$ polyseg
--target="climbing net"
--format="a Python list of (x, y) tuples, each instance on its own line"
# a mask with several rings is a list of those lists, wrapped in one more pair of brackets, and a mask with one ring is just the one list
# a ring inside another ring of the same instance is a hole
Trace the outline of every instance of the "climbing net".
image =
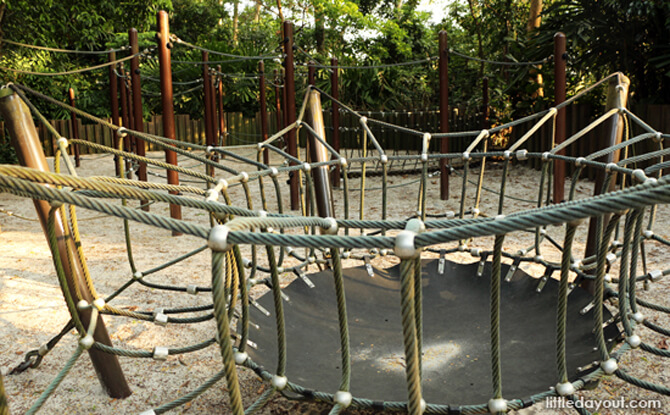
[[(644, 244), (670, 245), (670, 240), (653, 232), (657, 205), (670, 202), (670, 180), (660, 172), (669, 167), (662, 141), (670, 136), (655, 130), (626, 108), (613, 108), (565, 141), (542, 152), (530, 152), (521, 148), (544, 124), (553, 120), (558, 107), (489, 130), (432, 134), (384, 123), (384, 127), (412, 134), (422, 143), (418, 155), (390, 155), (381, 147), (369, 125), (383, 122), (362, 116), (358, 117), (363, 130), (362, 157), (344, 158), (330, 146), (317, 124), (305, 122), (310, 100), (329, 95), (313, 87), (307, 93), (296, 121), (258, 145), (230, 148), (187, 143), (119, 127), (18, 84), (6, 86), (27, 104), (37, 119), (59, 138), (54, 173), (7, 165), (0, 166), (0, 189), (6, 192), (51, 203), (46, 227), (56, 271), (72, 320), (56, 338), (27, 356), (22, 368), (35, 367), (73, 327), (79, 334), (77, 350), (27, 413), (37, 413), (85, 350), (93, 349), (112, 355), (160, 360), (213, 346), (219, 348), (224, 368), (192, 391), (145, 413), (159, 414), (188, 403), (225, 377), (232, 414), (256, 413), (276, 394), (291, 394), (332, 405), (331, 415), (350, 407), (405, 411), (412, 413), (498, 413), (530, 406), (552, 395), (575, 399), (574, 393), (590, 382), (612, 374), (638, 387), (669, 395), (670, 388), (628, 374), (617, 363), (624, 353), (635, 348), (668, 358), (668, 351), (643, 342), (635, 328), (640, 324), (667, 336), (670, 332), (642, 316), (641, 307), (668, 313), (670, 308), (637, 298), (637, 284), (660, 280), (669, 270), (647, 270)], [(441, 264), (451, 254), (472, 255), (482, 266), (491, 260), (490, 321), (491, 400), (482, 404), (458, 406), (425, 402), (422, 395), (422, 308), (421, 257), (438, 257)], [(352, 361), (343, 267), (350, 261), (364, 261), (393, 256), (400, 260), (401, 313), (407, 393), (407, 401), (372, 401), (350, 389)], [(500, 327), (501, 286), (522, 264), (533, 264), (546, 271), (536, 284), (539, 292), (556, 272), (559, 283), (556, 317), (556, 385), (530, 397), (504, 397), (501, 372)], [(307, 269), (331, 267), (336, 296), (342, 379), (338, 391), (316, 391), (287, 378), (287, 344), (282, 286), (284, 275), (293, 274), (310, 285)], [(131, 277), (106, 298), (97, 293), (85, 260), (75, 208), (87, 209), (123, 219)], [(100, 314), (173, 325), (215, 319), (217, 334), (184, 347), (137, 350), (103, 344), (92, 337)], [(29, 96), (48, 101), (112, 129), (120, 137), (130, 136), (175, 152), (196, 164), (184, 168), (122, 150), (80, 140), (60, 137), (30, 101)], [(566, 306), (571, 290), (589, 280), (593, 287), (593, 334), (600, 360), (591, 372), (571, 381), (566, 362)], [(168, 262), (143, 271), (133, 261), (129, 222), (136, 222), (202, 239), (205, 244)], [(275, 371), (260, 366), (247, 353), (252, 346), (250, 308), (259, 306), (249, 292), (255, 286), (268, 286), (274, 308), (278, 355)], [(135, 285), (191, 294), (210, 292), (213, 301), (205, 306), (132, 311), (114, 306), (114, 298)], [(599, 125), (618, 116), (645, 131), (614, 146), (580, 157), (562, 156), (561, 151)], [(147, 277), (207, 250), (211, 251), (211, 286), (154, 284)], [(445, 160), (463, 176), (457, 212), (426, 205), (436, 172), (430, 172), (430, 161)], [(79, 177), (68, 155), (68, 146), (75, 144), (117, 156), (120, 177)], [(422, 168), (419, 177), (398, 184), (403, 200), (415, 188), (409, 214), (397, 217), (389, 213), (397, 204), (390, 198), (394, 187), (386, 173), (391, 161), (418, 160)], [(542, 164), (536, 199), (516, 199), (508, 194), (508, 177), (515, 165), (537, 159)], [(310, 145), (326, 148), (328, 159), (320, 162), (289, 154), (274, 143), (291, 130), (305, 130), (313, 139)], [(202, 186), (133, 181), (128, 174), (139, 163), (176, 172)], [(328, 176), (338, 166), (343, 184), (325, 202), (338, 206), (331, 217), (318, 217), (321, 192), (312, 174), (321, 170)], [(207, 212), (208, 223), (175, 219), (129, 206), (135, 200), (145, 205), (163, 203)], [(535, 126), (505, 150), (477, 151), (489, 135), (531, 120)], [(64, 245), (69, 259), (82, 264), (86, 287), (71, 287), (60, 258), (57, 231), (59, 220), (74, 245)], [(574, 167), (566, 203), (551, 204), (551, 166), (558, 161)], [(237, 367), (251, 368), (268, 386), (252, 404), (244, 408)], [(588, 166), (605, 173), (602, 195), (577, 199), (581, 171)], [(624, 336), (614, 347), (604, 333), (603, 304), (616, 299), (617, 320), (622, 324)], [(575, 237), (586, 218), (595, 218), (595, 253), (584, 257), (577, 254)], [(469, 139), (466, 152), (445, 154), (430, 152), (430, 139)], [(287, 213), (284, 181), (297, 175), (300, 188), (300, 215)], [(497, 190), (484, 185), (484, 161), (493, 159), (502, 172)], [(506, 237), (514, 233), (531, 235), (530, 246), (512, 253), (504, 249)], [(366, 168), (381, 169), (380, 189), (366, 188)], [(381, 191), (381, 206), (373, 210), (365, 209), (365, 194), (373, 191)], [(497, 206), (487, 210), (480, 206), (483, 189), (497, 194)], [(359, 188), (353, 188), (349, 172), (355, 166), (361, 171)], [(633, 148), (639, 143), (651, 143), (653, 150), (633, 155)], [(239, 170), (216, 159), (234, 160), (248, 169)], [(271, 152), (279, 163), (264, 164), (263, 152)], [(620, 161), (603, 162), (598, 159), (621, 152)], [(615, 74), (590, 87), (585, 93), (621, 75)], [(511, 261), (510, 273), (502, 275), (502, 260)], [(477, 241), (493, 242), (492, 247), (479, 249)], [(90, 290), (92, 301), (83, 300), (81, 290)], [(91, 313), (86, 325), (80, 316), (83, 311)], [(551, 230), (562, 229), (563, 243)], [(69, 174), (60, 173), (64, 164)], [(575, 96), (560, 107), (573, 103)]]

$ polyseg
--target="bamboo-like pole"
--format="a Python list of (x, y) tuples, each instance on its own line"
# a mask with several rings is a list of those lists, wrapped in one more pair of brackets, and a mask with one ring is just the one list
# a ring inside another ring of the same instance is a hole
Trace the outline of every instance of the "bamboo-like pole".
[[(11, 89), (5, 88), (0, 93), (0, 113), (5, 121), (5, 125), (9, 133), (21, 165), (42, 171), (50, 171), (33, 119), (27, 106), (18, 95), (14, 94)], [(55, 232), (58, 248), (58, 254), (67, 282), (68, 290), (73, 295), (75, 302), (85, 300), (90, 304), (95, 300), (85, 280), (83, 266), (77, 254), (71, 257), (67, 252), (76, 252), (76, 246), (68, 227), (61, 220), (60, 215), (55, 215)], [(88, 352), (101, 384), (111, 398), (126, 398), (132, 393), (126, 381), (117, 357), (91, 347)], [(34, 205), (45, 235), (48, 240), (47, 222), (51, 208), (49, 202), (41, 200), (34, 200)], [(95, 341), (112, 347), (112, 343), (102, 319), (99, 315), (93, 336)], [(91, 310), (79, 310), (79, 317), (86, 328), (90, 325)]]
[[(555, 106), (565, 101), (566, 97), (566, 63), (567, 59), (566, 48), (566, 37), (563, 33), (559, 32), (554, 35), (554, 67), (555, 89)], [(560, 160), (553, 160), (553, 203), (559, 203), (563, 201), (565, 197), (565, 179), (566, 171), (565, 162)], [(566, 109), (562, 108), (556, 113), (554, 138), (555, 146), (564, 142), (566, 137)], [(564, 155), (566, 150), (561, 150), (557, 154)]]
[[(112, 118), (112, 123), (116, 125), (121, 125), (119, 119), (119, 104), (118, 81), (115, 71), (117, 65), (110, 65), (108, 71), (110, 86), (110, 106)], [(118, 161), (119, 157), (118, 155), (114, 155), (115, 174), (118, 177), (120, 173)], [(113, 51), (109, 51), (108, 59), (111, 63), (116, 60), (116, 53)], [(115, 149), (118, 149), (118, 144), (119, 136), (113, 133), (113, 145)]]
[[(339, 153), (340, 149), (340, 130), (339, 132), (340, 122), (339, 105), (337, 101), (339, 98), (339, 75), (337, 66), (339, 61), (335, 58), (331, 58), (332, 73), (331, 76), (331, 95), (334, 99), (331, 106), (332, 112), (332, 128), (333, 126), (332, 143), (333, 149)], [(333, 170), (331, 179), (333, 187), (340, 187), (340, 165), (338, 162)]]
[[(268, 139), (268, 118), (266, 98), (266, 87), (265, 83), (264, 62), (260, 60), (259, 65), (259, 88), (260, 112), (261, 134), (261, 140), (264, 141)], [(265, 165), (269, 165), (269, 153), (266, 148), (263, 153), (263, 162)]]

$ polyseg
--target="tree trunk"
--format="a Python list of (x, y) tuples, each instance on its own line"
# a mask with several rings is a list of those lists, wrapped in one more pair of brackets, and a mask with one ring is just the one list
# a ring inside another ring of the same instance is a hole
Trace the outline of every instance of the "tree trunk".
[(280, 23), (281, 21), (283, 23), (285, 19), (284, 18), (282, 7), (281, 0), (277, 0), (278, 15), (280, 19)]
[[(468, 0), (468, 3), (471, 15), (475, 24), (477, 33), (478, 43), (478, 57), (483, 60), (484, 59), (482, 35), (481, 32), (481, 15), (478, 16), (475, 12), (474, 7), (473, 0)], [(480, 71), (479, 78), (483, 77), (484, 73), (484, 62), (482, 61), (480, 65)]]
[(315, 35), (315, 39), (316, 49), (318, 53), (324, 52), (325, 32), (325, 16), (323, 12), (323, 7), (319, 5), (315, 2), (313, 3), (314, 11)]
[(237, 45), (238, 41), (238, 37), (239, 13), (239, 0), (235, 0), (233, 3), (234, 7), (233, 14), (233, 45)]
[[(530, 0), (530, 8), (529, 19), (527, 23), (527, 31), (530, 35), (535, 30), (539, 28), (541, 23), (541, 14), (543, 6), (543, 0)], [(544, 97), (543, 86), (543, 81), (542, 74), (532, 67), (530, 70), (531, 82), (537, 83), (538, 88), (532, 95), (533, 98)]]
[(262, 5), (261, 0), (256, 0), (254, 22), (258, 23), (260, 21), (260, 17), (261, 9)]

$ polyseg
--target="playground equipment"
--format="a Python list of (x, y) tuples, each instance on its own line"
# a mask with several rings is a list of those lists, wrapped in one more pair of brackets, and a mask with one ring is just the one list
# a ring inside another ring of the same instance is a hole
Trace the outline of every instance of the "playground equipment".
[[(233, 148), (195, 145), (116, 126), (17, 84), (3, 88), (0, 106), (24, 160), (38, 148), (24, 101), (39, 118), (27, 95), (51, 102), (114, 130), (116, 134), (150, 142), (202, 163), (204, 173), (85, 141), (59, 138), (57, 160), (63, 159), (70, 175), (12, 166), (0, 166), (0, 189), (39, 201), (59, 280), (79, 338), (79, 347), (61, 373), (28, 412), (37, 411), (85, 350), (104, 356), (97, 370), (107, 372), (107, 381), (123, 390), (120, 367), (105, 367), (117, 355), (157, 359), (217, 345), (224, 365), (212, 378), (185, 395), (145, 413), (161, 413), (188, 402), (225, 377), (233, 414), (256, 412), (276, 393), (330, 403), (333, 415), (348, 407), (406, 411), (410, 413), (499, 413), (530, 406), (552, 395), (570, 398), (586, 384), (612, 374), (635, 385), (668, 395), (668, 387), (631, 376), (616, 363), (626, 351), (636, 347), (667, 358), (667, 352), (644, 342), (634, 329), (640, 323), (667, 336), (667, 330), (644, 318), (642, 306), (666, 312), (667, 306), (651, 304), (637, 297), (636, 284), (666, 276), (670, 270), (638, 270), (644, 243), (670, 244), (652, 228), (657, 205), (670, 202), (670, 181), (659, 174), (667, 167), (662, 141), (670, 136), (654, 130), (624, 107), (627, 79), (616, 73), (588, 89), (609, 84), (610, 106), (600, 118), (560, 144), (539, 153), (522, 149), (535, 132), (578, 97), (527, 118), (537, 124), (505, 151), (476, 151), (485, 138), (519, 121), (486, 130), (461, 133), (412, 132), (421, 143), (420, 154), (389, 157), (368, 126), (377, 120), (359, 116), (364, 133), (363, 157), (345, 159), (326, 141), (319, 102), (329, 94), (310, 87), (294, 122), (255, 147), (256, 160), (239, 156)], [(74, 206), (101, 212), (127, 221), (134, 221), (205, 240), (206, 245), (148, 271), (132, 269), (131, 279), (105, 300), (97, 294), (84, 259)], [(134, 284), (149, 284), (148, 275), (207, 249), (211, 252), (212, 285), (208, 287), (191, 285), (158, 287), (189, 293), (212, 292), (213, 302), (196, 317), (173, 317), (193, 309), (128, 311), (113, 307), (113, 298)], [(217, 334), (180, 348), (157, 347), (140, 351), (114, 347), (101, 336), (100, 314), (117, 315), (163, 324), (178, 324), (216, 318)], [(463, 170), (458, 213), (426, 204), (432, 188), (429, 160), (443, 160)], [(75, 143), (119, 156), (120, 178), (79, 178), (66, 150)], [(506, 193), (512, 165), (534, 159), (542, 161), (542, 170), (534, 208), (522, 209)], [(205, 187), (135, 181), (124, 178), (124, 159), (160, 167), (205, 183)], [(472, 188), (473, 163), (486, 159), (497, 159), (502, 171), (496, 209), (481, 210), (484, 168)], [(207, 211), (210, 223), (188, 222), (128, 207), (133, 200), (163, 203)], [(615, 142), (603, 150), (580, 157), (563, 156), (559, 152), (605, 122)], [(414, 185), (394, 194), (386, 173), (390, 159), (418, 159), (423, 169)], [(551, 204), (551, 164), (559, 160), (575, 167), (565, 203)], [(237, 367), (250, 368), (269, 386), (251, 406), (243, 407)], [(310, 138), (306, 160), (289, 154), (273, 144), (287, 132), (305, 128)], [(374, 217), (365, 207), (367, 165), (381, 168), (382, 203)], [(588, 165), (602, 171), (602, 195), (576, 199), (580, 171)], [(580, 256), (573, 247), (576, 235), (586, 218), (594, 218), (594, 253)], [(430, 140), (446, 137), (468, 139), (465, 153), (430, 153)], [(300, 215), (287, 214), (283, 181), (299, 183)], [(645, 130), (638, 135), (616, 143), (623, 118)], [(505, 249), (506, 238), (529, 235), (530, 246), (513, 252)], [(249, 170), (235, 170), (211, 159), (216, 153), (242, 161)], [(327, 179), (334, 165), (342, 170), (342, 189), (332, 189)], [(349, 170), (354, 163), (360, 165), (360, 187), (353, 190)], [(250, 298), (249, 288), (263, 284), (271, 289), (262, 298)], [(533, 263), (545, 271), (535, 279), (518, 268)], [(398, 205), (410, 205), (405, 217), (392, 217), (389, 212)], [(631, 155), (621, 151), (649, 143), (652, 150)], [(266, 151), (281, 159), (279, 165), (262, 163)], [(394, 266), (376, 270), (371, 260), (390, 261)], [(28, 357), (41, 360), (53, 344)], [(288, 273), (298, 277), (286, 288), (281, 287)], [(305, 271), (317, 265), (322, 271), (307, 275)], [(606, 299), (616, 299), (616, 307), (605, 307)], [(463, 255), (471, 256), (476, 262), (464, 264)], [(344, 268), (348, 260), (362, 265)], [(581, 287), (591, 281), (592, 293)], [(621, 190), (609, 191), (616, 182)]]

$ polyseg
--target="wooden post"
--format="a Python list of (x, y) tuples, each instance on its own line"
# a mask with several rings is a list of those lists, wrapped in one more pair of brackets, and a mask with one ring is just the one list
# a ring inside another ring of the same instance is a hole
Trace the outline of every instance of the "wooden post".
[[(339, 99), (339, 87), (338, 60), (335, 58), (331, 58), (332, 73), (331, 74), (331, 95), (334, 99), (332, 103), (332, 126), (333, 128), (332, 143), (333, 148), (339, 153), (340, 149), (340, 133), (339, 129), (340, 123), (339, 104), (335, 101)], [(337, 162), (333, 170), (331, 180), (334, 187), (340, 187), (340, 164)]]
[[(332, 201), (330, 182), (328, 176), (328, 166), (312, 167), (311, 172), (314, 183), (314, 195), (316, 202), (317, 214), (321, 217), (332, 217), (334, 211)], [(325, 126), (323, 118), (323, 114), (319, 91), (311, 90), (307, 99), (309, 99), (307, 112), (308, 122), (314, 131), (323, 139), (325, 139)], [(309, 136), (309, 158), (310, 162), (317, 163), (324, 162), (330, 159), (327, 148), (310, 133)]]
[[(226, 138), (227, 134), (225, 121), (223, 101), (224, 94), (223, 89), (223, 78), (221, 75), (217, 75), (218, 83), (217, 93), (218, 97), (218, 108), (219, 128), (219, 132), (218, 143), (222, 146), (226, 146)], [(221, 67), (220, 65), (216, 67), (219, 73), (221, 72)]]
[[(620, 72), (616, 77), (610, 78), (608, 85), (606, 112), (615, 108), (622, 108), (626, 107), (630, 80)], [(621, 113), (617, 113), (609, 118), (605, 123), (605, 134), (602, 135), (604, 141), (600, 143), (600, 148), (607, 148), (621, 143), (624, 130), (624, 117)], [(597, 244), (596, 235), (597, 217), (592, 217), (589, 222), (589, 229), (585, 253), (585, 257), (591, 256), (596, 254)], [(596, 174), (596, 178), (594, 188), (594, 195), (601, 194), (605, 179), (608, 173), (603, 169), (599, 169)], [(595, 160), (605, 163), (617, 163), (620, 159), (620, 150), (618, 150)], [(593, 280), (587, 280), (581, 285), (593, 293), (595, 289)], [(616, 185), (616, 173), (614, 173), (611, 181), (605, 192), (613, 191)], [(607, 226), (609, 221), (610, 215), (604, 215), (603, 226), (603, 231)]]
[[(139, 57), (137, 56), (131, 60), (131, 81), (132, 95), (133, 117), (133, 130), (140, 132), (144, 132), (143, 119), (143, 110), (141, 94), (141, 85), (139, 63)], [(135, 54), (139, 53), (138, 32), (134, 27), (129, 30), (129, 41), (131, 48), (131, 53)], [(144, 141), (135, 137), (135, 151), (138, 156), (146, 157), (146, 145)], [(147, 166), (145, 162), (140, 162), (137, 174), (139, 181), (147, 181)], [(141, 201), (144, 210), (149, 212), (149, 204), (145, 201)]]
[[(132, 124), (130, 116), (131, 112), (129, 108), (130, 106), (128, 86), (126, 79), (126, 75), (124, 67), (124, 63), (120, 64), (121, 85), (120, 92), (122, 125), (128, 128), (132, 128)], [(124, 141), (123, 145), (124, 151), (129, 152), (131, 151), (131, 145), (130, 136), (126, 135), (123, 139)], [(125, 171), (128, 175), (130, 165), (129, 160), (125, 160)]]
[[(21, 165), (43, 171), (48, 173), (49, 169), (35, 125), (27, 106), (20, 97), (7, 88), (0, 92), (0, 113), (5, 121), (5, 125), (9, 133)], [(75, 303), (83, 299), (90, 303), (95, 301), (85, 281), (82, 263), (77, 255), (70, 257), (67, 251), (76, 252), (75, 244), (68, 227), (61, 220), (60, 215), (55, 215), (55, 235), (58, 242), (58, 253), (67, 281), (68, 288), (74, 298)], [(88, 352), (103, 389), (113, 398), (127, 398), (131, 393), (116, 356), (91, 348)], [(36, 210), (45, 235), (48, 240), (47, 221), (51, 207), (48, 201), (34, 200)], [(111, 347), (112, 344), (101, 316), (98, 316), (96, 328), (93, 336), (96, 341)], [(78, 311), (81, 320), (85, 327), (89, 326), (91, 314), (90, 310)]]
[[(290, 125), (296, 121), (295, 95), (294, 72), (293, 41), (293, 24), (289, 21), (285, 21), (283, 25), (285, 58), (284, 62), (285, 72), (285, 90), (286, 96), (285, 109), (287, 116), (287, 121), (286, 125)], [(299, 174), (293, 171), (290, 176), (290, 204), (291, 210), (298, 210), (300, 207), (299, 192)], [(292, 128), (288, 133), (288, 152), (291, 156), (298, 157), (297, 138), (296, 129)], [(293, 161), (289, 165), (297, 165)]]
[(277, 70), (274, 70), (274, 78), (275, 108), (276, 126), (276, 130), (279, 131), (283, 128), (283, 118), (281, 108), (281, 98), (279, 84), (280, 80)]
[[(554, 66), (555, 88), (555, 106), (565, 101), (566, 97), (566, 63), (567, 59), (566, 48), (566, 37), (563, 33), (559, 32), (554, 35)], [(566, 170), (564, 161), (553, 160), (553, 203), (561, 203), (565, 197), (565, 175)], [(565, 141), (566, 135), (566, 109), (562, 108), (556, 113), (554, 140), (556, 146)], [(564, 155), (566, 150), (562, 150), (556, 154)]]
[[(176, 139), (173, 99), (173, 92), (171, 62), (171, 56), (169, 44), (170, 35), (169, 28), (169, 21), (167, 12), (162, 10), (157, 13), (157, 18), (158, 34), (157, 32), (159, 64), (162, 112), (163, 136), (170, 139)], [(179, 179), (178, 172), (171, 170), (166, 170), (168, 184), (175, 185), (179, 185)], [(170, 214), (171, 218), (178, 219), (182, 219), (181, 206), (170, 203)], [(167, 149), (165, 151), (166, 162), (177, 167), (177, 156), (174, 151)], [(182, 234), (173, 230), (172, 235), (177, 236)], [(177, 192), (169, 192), (172, 194), (177, 194)]]
[[(110, 86), (110, 106), (112, 118), (112, 123), (116, 125), (120, 125), (119, 114), (119, 103), (118, 82), (115, 70), (117, 65), (110, 65), (108, 71)], [(120, 176), (120, 172), (118, 162), (119, 156), (115, 155), (114, 156), (115, 173), (117, 177)], [(118, 150), (118, 142), (119, 138), (117, 134), (112, 134), (113, 147)], [(109, 61), (112, 62), (116, 60), (116, 53), (113, 51), (109, 51)]]
[[(259, 62), (259, 93), (260, 106), (261, 136), (261, 140), (264, 141), (268, 139), (268, 116), (267, 112), (266, 91), (264, 68), (264, 63), (261, 59)], [(269, 165), (269, 153), (266, 148), (263, 152), (263, 162), (265, 165)]]
[[(447, 32), (443, 30), (439, 32), (439, 89), (440, 133), (449, 133), (449, 94), (448, 71), (448, 59), (449, 57)], [(449, 170), (447, 164), (447, 159), (441, 157), (440, 162), (440, 196), (441, 200), (448, 200), (449, 196)], [(440, 139), (440, 151), (443, 155), (449, 152), (449, 139), (445, 137)]]
[[(207, 146), (215, 146), (215, 141), (213, 135), (211, 122), (213, 115), (211, 105), (211, 82), (208, 64), (203, 64), (203, 75), (204, 113), (205, 134)], [(208, 62), (208, 52), (202, 50), (202, 59), (204, 62)]]
[(315, 86), (315, 68), (314, 63), (315, 62), (311, 61), (308, 64), (308, 84), (312, 86)]
[[(75, 111), (71, 111), (71, 139), (79, 139), (79, 133), (77, 119)], [(75, 159), (75, 167), (80, 167), (80, 149), (78, 144), (73, 145), (73, 151)], [(73, 88), (69, 88), (68, 92), (69, 102), (72, 107), (76, 107), (75, 102), (75, 92)]]

